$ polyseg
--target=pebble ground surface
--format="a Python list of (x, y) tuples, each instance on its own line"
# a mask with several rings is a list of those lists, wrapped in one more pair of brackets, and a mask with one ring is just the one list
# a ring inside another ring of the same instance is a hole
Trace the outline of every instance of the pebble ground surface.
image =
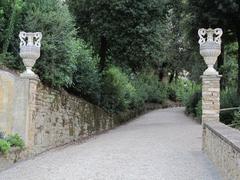
[(185, 116), (183, 108), (172, 108), (168, 109), (164, 109), (151, 112), (139, 117), (128, 123), (108, 132), (90, 139), (84, 143), (80, 144), (72, 145), (62, 148), (58, 148), (42, 154), (32, 159), (17, 163), (15, 166), (0, 173), (0, 180), (220, 180), (221, 178), (213, 165), (201, 151), (201, 136), (202, 130), (201, 126), (190, 118)]

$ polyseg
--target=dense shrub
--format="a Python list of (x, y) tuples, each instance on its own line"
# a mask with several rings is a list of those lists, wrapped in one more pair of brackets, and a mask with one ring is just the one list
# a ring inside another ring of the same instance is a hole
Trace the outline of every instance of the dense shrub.
[(74, 50), (76, 31), (75, 33), (74, 20), (70, 14), (67, 6), (57, 0), (27, 0), (26, 7), (26, 12), (23, 17), (24, 17), (23, 28), (26, 31), (39, 31), (43, 33), (42, 45), (41, 52), (41, 57), (37, 62), (35, 66), (35, 70), (39, 75), (43, 82), (55, 87), (68, 86), (72, 84), (73, 73), (76, 71), (76, 59)]
[[(3, 46), (2, 48), (0, 44), (0, 64), (6, 66), (11, 69), (23, 70), (23, 64), (21, 59), (18, 54), (19, 52), (19, 40), (18, 35), (20, 31), (33, 32), (39, 31), (43, 33), (41, 52), (41, 56), (34, 67), (35, 71), (44, 83), (55, 87), (68, 86), (72, 84), (72, 79), (73, 73), (76, 69), (74, 49), (73, 44), (76, 34), (74, 21), (66, 5), (57, 0), (25, 0), (24, 3), (20, 0), (16, 1), (5, 1), (4, 3), (0, 2), (0, 22), (4, 22), (4, 26), (0, 25), (0, 41), (2, 45), (8, 48), (6, 53)], [(21, 11), (19, 10), (15, 21), (9, 21), (11, 14), (16, 9), (16, 2), (18, 2), (21, 7)], [(10, 23), (13, 29), (10, 35), (7, 34)]]
[(179, 101), (184, 105), (185, 105), (189, 104), (189, 100), (198, 90), (199, 92), (201, 88), (200, 85), (199, 85), (192, 81), (185, 79), (179, 79), (175, 81), (168, 85), (168, 98), (171, 100), (175, 101)]
[[(221, 91), (221, 95), (220, 100), (221, 109), (226, 108), (239, 107), (240, 105), (240, 98), (238, 94), (237, 93), (236, 89), (232, 88), (226, 88), (225, 90)], [(229, 124), (233, 121), (234, 117), (234, 111), (230, 110), (231, 111), (224, 111), (220, 113), (220, 118), (221, 122), (226, 123), (224, 124)]]
[(149, 73), (143, 73), (139, 75), (138, 75), (136, 79), (134, 84), (139, 93), (139, 95), (143, 101), (147, 102), (158, 103), (163, 103), (167, 98), (167, 89), (165, 85), (159, 81), (158, 77), (156, 75)]
[(175, 84), (171, 83), (173, 84), (168, 85), (167, 90), (167, 94), (169, 99), (175, 102), (178, 101), (177, 95), (176, 88)]
[(5, 138), (5, 140), (9, 143), (11, 147), (18, 147), (22, 149), (23, 149), (25, 145), (23, 139), (17, 134), (12, 134), (14, 135), (10, 135)]
[(179, 79), (175, 81), (168, 85), (168, 98), (174, 101), (178, 101), (182, 103), (186, 108), (186, 113), (191, 114), (200, 118), (202, 113), (202, 109), (201, 98), (202, 97), (201, 92), (201, 86), (198, 84), (194, 82), (187, 79)]
[(240, 129), (240, 111), (236, 111), (234, 114), (234, 119), (232, 123), (233, 126), (239, 129)]
[(5, 135), (3, 132), (0, 132), (0, 153), (7, 154), (9, 151), (11, 147), (20, 147), (18, 148), (23, 149), (25, 145), (23, 139), (17, 134), (10, 135), (6, 136)]
[(77, 40), (76, 40), (74, 45), (75, 51), (74, 51), (76, 62), (77, 69), (73, 74), (73, 83), (70, 89), (79, 94), (88, 100), (96, 104), (99, 104), (101, 93), (101, 75), (98, 71), (97, 67), (99, 62), (98, 58), (93, 56), (93, 52), (92, 51), (83, 41)]
[(192, 94), (186, 102), (185, 107), (186, 105), (186, 112), (190, 114), (194, 114), (192, 115), (197, 116), (197, 115), (198, 113), (198, 116), (201, 111), (198, 109), (202, 106), (200, 106), (200, 102), (202, 97), (202, 95), (201, 91), (196, 91), (196, 92)]
[(136, 90), (134, 86), (131, 83), (128, 77), (128, 75), (123, 72), (120, 68), (116, 67), (113, 66), (106, 70), (103, 75), (103, 90), (102, 103), (105, 108), (109, 110), (116, 111), (122, 111), (127, 109), (133, 101), (134, 97), (136, 97)]
[(195, 109), (196, 113), (196, 117), (201, 120), (202, 116), (202, 100), (200, 99)]
[[(237, 94), (236, 90), (232, 88), (226, 88), (226, 89), (221, 91), (221, 95), (220, 100), (221, 109), (227, 108), (238, 107), (240, 106), (240, 98)], [(201, 95), (201, 91), (199, 90), (198, 90), (190, 96), (185, 105), (186, 105), (186, 112), (189, 113), (190, 113), (199, 118), (201, 117), (202, 111)], [(236, 110), (227, 110), (229, 111), (224, 111), (220, 112), (220, 121), (226, 124), (230, 124), (234, 122), (232, 121), (236, 121), (236, 119), (237, 115)]]
[(10, 147), (10, 143), (3, 139), (0, 139), (0, 153), (6, 154), (9, 152), (11, 145)]

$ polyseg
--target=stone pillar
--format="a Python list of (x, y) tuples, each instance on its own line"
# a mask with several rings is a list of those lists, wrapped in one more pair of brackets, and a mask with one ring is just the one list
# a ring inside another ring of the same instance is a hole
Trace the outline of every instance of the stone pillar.
[(223, 33), (221, 28), (214, 29), (208, 28), (210, 29), (199, 29), (198, 33), (200, 38), (199, 42), (200, 46), (200, 53), (203, 57), (208, 67), (204, 72), (202, 78), (202, 122), (210, 121), (214, 120), (215, 121), (219, 121), (220, 105), (220, 79), (221, 77), (218, 72), (214, 69), (214, 65), (216, 62), (218, 57), (221, 53), (221, 37)]
[(19, 75), (9, 71), (0, 70), (0, 130), (4, 132), (7, 135), (17, 133), (23, 138), (25, 143), (28, 148), (32, 147), (34, 140), (34, 127), (33, 118), (35, 114), (35, 103), (37, 86), (39, 79), (31, 76), (29, 77), (19, 77)]
[(202, 78), (202, 122), (211, 121), (209, 120), (219, 121), (220, 105), (220, 80), (221, 76), (219, 75), (203, 75)]
[(25, 137), (25, 142), (28, 148), (31, 148), (34, 144), (34, 128), (35, 130), (33, 119), (36, 109), (35, 110), (36, 103), (35, 105), (36, 97), (37, 85), (39, 80), (38, 76), (32, 71), (32, 68), (36, 62), (36, 61), (40, 56), (40, 49), (41, 45), (42, 33), (40, 32), (34, 32), (36, 33), (28, 32), (20, 32), (19, 37), (21, 41), (20, 42), (20, 56), (22, 57), (24, 65), (25, 65), (26, 69), (20, 76), (25, 82), (27, 87), (27, 91), (25, 95), (27, 100), (26, 105), (26, 116)]
[(38, 78), (30, 77), (22, 77), (22, 78), (26, 83), (27, 87), (27, 91), (26, 96), (27, 96), (26, 109), (26, 117), (25, 138), (25, 143), (28, 148), (32, 148), (34, 144), (34, 136), (35, 124), (33, 121), (33, 117), (35, 116), (36, 108), (36, 101), (37, 87), (39, 80)]

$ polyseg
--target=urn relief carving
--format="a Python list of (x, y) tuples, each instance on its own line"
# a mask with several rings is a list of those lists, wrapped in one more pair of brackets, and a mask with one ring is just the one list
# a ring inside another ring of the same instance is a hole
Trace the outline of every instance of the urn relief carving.
[(26, 68), (26, 72), (25, 70), (21, 75), (23, 77), (37, 77), (37, 75), (32, 71), (32, 67), (35, 65), (36, 61), (40, 56), (40, 49), (41, 45), (42, 33), (40, 32), (34, 32), (36, 33), (28, 32), (29, 33), (24, 32), (20, 32), (19, 37), (21, 41), (20, 42), (20, 55)]
[(214, 65), (216, 62), (218, 57), (221, 53), (221, 37), (223, 33), (222, 29), (220, 28), (213, 29), (209, 28), (210, 29), (203, 29), (203, 28), (198, 30), (198, 34), (200, 38), (199, 40), (200, 48), (200, 54), (204, 57), (205, 63), (206, 63), (208, 67), (206, 71), (205, 70), (204, 75), (218, 75), (218, 72), (214, 69)]

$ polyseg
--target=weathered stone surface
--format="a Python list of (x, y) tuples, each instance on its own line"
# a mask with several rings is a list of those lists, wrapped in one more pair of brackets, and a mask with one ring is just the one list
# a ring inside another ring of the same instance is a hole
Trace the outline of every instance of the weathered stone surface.
[(240, 178), (240, 131), (231, 128), (219, 122), (215, 121), (210, 121), (204, 124), (203, 139), (203, 150), (219, 170), (224, 178), (224, 179), (229, 180), (239, 180)]
[(17, 133), (24, 139), (27, 144), (28, 142), (28, 118), (27, 118), (29, 111), (28, 100), (29, 94), (31, 94), (29, 91), (30, 80), (21, 78), (18, 75), (11, 72), (0, 70), (0, 129), (6, 133), (6, 134)]
[[(111, 114), (106, 112), (100, 108), (82, 99), (69, 94), (64, 91), (60, 91), (45, 87), (40, 83), (39, 83), (37, 78), (32, 77), (19, 77), (18, 75), (5, 71), (0, 71), (0, 129), (5, 131), (7, 134), (18, 133), (24, 140), (27, 147), (27, 156), (19, 156), (20, 159), (40, 153), (49, 149), (69, 143), (87, 138), (110, 129), (136, 116), (145, 110), (144, 108), (136, 111), (129, 111), (118, 114)], [(8, 166), (16, 162), (8, 159), (14, 159), (7, 156), (7, 158), (0, 155), (1, 165), (0, 169)], [(156, 109), (154, 106), (149, 109)], [(9, 156), (13, 156), (11, 152)]]
[(12, 166), (15, 163), (21, 160), (22, 159), (26, 158), (27, 154), (28, 154), (27, 151), (20, 150), (19, 148), (14, 148), (6, 155), (4, 155), (0, 153), (0, 171)]
[(37, 90), (33, 120), (34, 128), (34, 144), (32, 149), (32, 153), (36, 154), (52, 148), (66, 144), (75, 141), (82, 140), (96, 134), (103, 132), (112, 128), (118, 125), (123, 122), (128, 120), (136, 116), (141, 112), (132, 111), (122, 113), (117, 115), (107, 113), (100, 108), (82, 99), (69, 94), (64, 91), (60, 91), (45, 87), (41, 84), (38, 84)]
[(222, 76), (216, 75), (203, 75), (202, 78), (202, 121), (203, 123), (207, 121), (219, 121), (220, 103), (220, 77)]

